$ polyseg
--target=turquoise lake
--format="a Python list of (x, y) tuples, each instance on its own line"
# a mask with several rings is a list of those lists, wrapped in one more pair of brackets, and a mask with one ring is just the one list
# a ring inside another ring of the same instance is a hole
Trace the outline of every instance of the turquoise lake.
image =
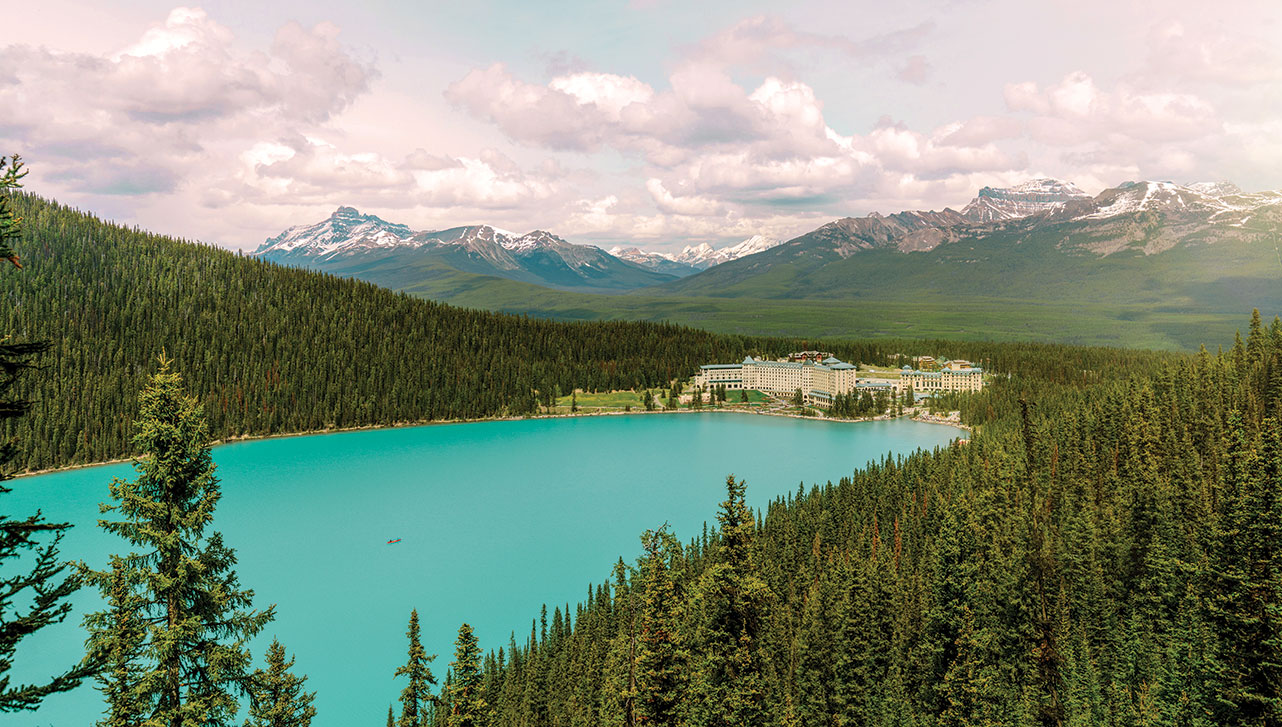
[[(507, 645), (511, 631), (523, 642), (542, 604), (572, 606), (586, 596), (588, 585), (607, 579), (619, 555), (631, 563), (640, 552), (639, 533), (667, 522), (683, 542), (700, 533), (705, 520), (713, 524), (727, 473), (746, 479), (749, 505), (762, 509), (774, 498), (804, 485), (835, 481), (883, 455), (944, 445), (963, 433), (951, 427), (902, 420), (854, 424), (738, 414), (698, 414), (613, 416), (454, 424), (262, 440), (224, 445), (213, 450), (223, 492), (213, 526), (237, 552), (240, 581), (256, 591), (255, 605), (277, 604), (277, 617), (253, 646), (256, 666), (272, 637), (278, 636), (317, 695), (315, 727), (381, 724), (403, 685), (391, 676), (405, 656), (408, 613), (418, 608), (426, 649), (438, 655), (432, 670), (443, 680), (460, 623), (472, 623), (485, 651)], [(61, 556), (102, 566), (108, 553), (125, 551), (125, 544), (94, 526), (111, 477), (132, 477), (132, 466), (119, 464), (18, 479), (2, 502), (12, 517), (28, 514), (39, 506), (49, 520), (77, 523), (61, 546)], [(17, 681), (32, 681), (82, 655), (81, 616), (98, 607), (97, 595), (82, 591), (75, 600), (76, 614), (24, 643), (16, 661)], [(85, 727), (101, 716), (102, 702), (91, 684), (48, 699), (37, 713), (0, 716), (0, 724)]]

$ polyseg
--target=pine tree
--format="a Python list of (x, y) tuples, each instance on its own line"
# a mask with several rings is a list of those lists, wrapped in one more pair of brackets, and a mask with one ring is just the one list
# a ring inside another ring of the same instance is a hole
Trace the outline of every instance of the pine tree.
[(1265, 353), (1267, 342), (1259, 310), (1255, 308), (1252, 312), (1249, 324), (1246, 350), (1251, 362), (1256, 363), (1262, 360)]
[(400, 697), (402, 707), (397, 727), (418, 727), (432, 723), (432, 706), (435, 700), (430, 688), (437, 683), (429, 665), (436, 657), (427, 655), (420, 641), (420, 628), (417, 610), (413, 608), (406, 633), (409, 643), (407, 663), (395, 670), (394, 677), (406, 676), (409, 680)]
[[(118, 513), (124, 520), (99, 522), (103, 528), (126, 539), (132, 547), (144, 549), (115, 559), (109, 571), (85, 570), (85, 577), (111, 601), (127, 604), (127, 620), (112, 616), (112, 608), (89, 616), (91, 654), (134, 653), (125, 665), (137, 670), (135, 683), (114, 685), (127, 702), (107, 705), (113, 713), (131, 705), (145, 705), (146, 724), (167, 727), (206, 727), (229, 724), (239, 707), (232, 690), (245, 691), (250, 685), (248, 670), (251, 658), (245, 644), (274, 616), (274, 606), (264, 611), (251, 611), (253, 591), (240, 589), (234, 569), (236, 558), (219, 533), (205, 534), (220, 496), (201, 407), (183, 392), (180, 375), (170, 371), (170, 362), (162, 357), (159, 370), (142, 394), (134, 444), (145, 455), (135, 460), (136, 481), (114, 480), (109, 489), (117, 504), (101, 506), (104, 513)], [(133, 629), (124, 627), (134, 619), (146, 625), (140, 644)], [(118, 595), (122, 590), (133, 593), (128, 599)]]
[[(17, 520), (0, 513), (0, 565), (34, 550), (30, 571), (0, 578), (0, 713), (36, 709), (45, 696), (74, 688), (96, 668), (88, 662), (77, 665), (41, 684), (10, 684), (9, 671), (22, 638), (64, 620), (72, 607), (67, 600), (79, 587), (78, 579), (58, 557), (58, 545), (71, 524), (46, 522), (38, 511), (33, 515)], [(23, 374), (34, 367), (31, 359), (50, 348), (46, 342), (17, 343), (0, 338), (0, 424), (15, 420), (29, 412), (31, 402), (13, 398), (11, 392)], [(19, 187), (25, 172), (19, 157), (15, 155), (10, 160), (0, 159), (0, 257), (21, 268), (11, 243), (21, 235), (21, 220), (13, 211), (9, 191)], [(14, 441), (2, 441), (0, 445), (0, 482), (12, 479), (11, 466), (19, 451)], [(51, 536), (51, 541), (41, 547), (36, 540), (43, 536)], [(0, 497), (12, 491), (0, 484)]]
[(638, 724), (674, 727), (677, 723), (679, 706), (684, 690), (683, 671), (677, 644), (677, 606), (679, 597), (671, 564), (680, 558), (680, 545), (665, 527), (658, 530), (649, 530), (641, 537), (645, 553), (641, 560), (639, 572), (643, 596), (640, 646), (637, 658), (637, 700)]
[(752, 550), (756, 521), (745, 503), (744, 484), (731, 476), (727, 478), (727, 499), (721, 503), (719, 538), (714, 548), (713, 561), (702, 574), (694, 597), (695, 641), (697, 652), (692, 684), (689, 723), (701, 727), (763, 724), (769, 717), (761, 640), (772, 595), (768, 586), (758, 575)]
[(21, 236), (22, 220), (15, 212), (10, 191), (22, 188), (21, 180), (27, 175), (20, 157), (16, 154), (7, 159), (0, 157), (0, 259), (8, 260), (15, 268), (23, 268), (11, 243)]
[(483, 727), (489, 723), (487, 705), (482, 692), (482, 678), (479, 647), (471, 626), (465, 623), (460, 628), (456, 643), (455, 659), (451, 664), (451, 679), (447, 687), (447, 698), (449, 703), (450, 713), (446, 721), (447, 727)]
[(312, 704), (316, 692), (304, 692), (302, 687), (308, 677), (295, 675), (290, 672), (296, 660), (291, 657), (286, 662), (286, 651), (278, 640), (274, 639), (266, 654), (267, 670), (255, 670), (252, 676), (250, 693), (249, 717), (244, 727), (308, 727), (316, 713)]

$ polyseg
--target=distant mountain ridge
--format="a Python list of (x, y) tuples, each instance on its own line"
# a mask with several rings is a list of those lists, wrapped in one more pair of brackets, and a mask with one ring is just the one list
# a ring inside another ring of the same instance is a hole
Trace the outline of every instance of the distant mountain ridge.
[(780, 239), (759, 235), (754, 235), (738, 243), (720, 248), (714, 248), (707, 242), (684, 247), (680, 253), (672, 254), (643, 250), (639, 248), (618, 246), (611, 248), (610, 252), (622, 258), (653, 269), (687, 270), (684, 274), (690, 274), (726, 262), (767, 250), (782, 243)]
[(490, 275), (563, 289), (626, 290), (653, 285), (696, 273), (711, 266), (763, 251), (781, 243), (778, 239), (758, 235), (731, 246), (715, 249), (707, 243), (687, 247), (675, 255), (616, 245), (608, 252), (594, 245), (573, 244), (543, 229), (521, 234), (486, 225), (465, 226), (433, 231), (415, 231), (403, 224), (392, 223), (349, 206), (340, 206), (329, 218), (313, 224), (292, 226), (261, 244), (252, 255), (274, 262), (369, 278), (375, 268), (387, 268), (398, 263), (420, 263), (429, 259), (462, 272)]
[[(1190, 280), (1216, 275), (1204, 282), (1204, 295), (1228, 300), (1240, 294), (1235, 285), (1263, 288), (1282, 282), (1282, 191), (1247, 193), (1227, 182), (1182, 185), (1166, 181), (1125, 182), (1091, 197), (1069, 182), (1039, 178), (1012, 188), (984, 188), (963, 210), (911, 211), (836, 220), (766, 251), (726, 263), (661, 287), (664, 293), (734, 297), (831, 298), (932, 294), (1006, 296), (1022, 299), (1064, 299), (1075, 295), (1065, 271), (1080, 270), (1095, 282), (1115, 279), (1119, 297), (1143, 297), (1146, 303), (1188, 288)], [(1089, 260), (1116, 257), (1153, 258), (1149, 264), (1089, 264)], [(1150, 294), (1133, 289), (1136, 275), (1145, 276)], [(1179, 249), (1179, 261), (1155, 255)]]
[(552, 288), (607, 291), (629, 290), (674, 280), (677, 276), (656, 271), (618, 258), (593, 245), (574, 245), (543, 229), (520, 234), (487, 225), (464, 226), (434, 231), (412, 231), (408, 226), (389, 222), (344, 205), (322, 222), (291, 227), (259, 246), (252, 255), (270, 261), (368, 279), (385, 284), (382, 274), (404, 275), (416, 268), (429, 275), (448, 269), (544, 285)]
[[(1040, 178), (1007, 188), (985, 187), (962, 209), (915, 210), (837, 219), (784, 242), (758, 237), (718, 249), (707, 244), (689, 245), (679, 254), (664, 254), (626, 245), (605, 251), (591, 245), (572, 245), (545, 230), (519, 234), (484, 225), (418, 232), (342, 207), (320, 224), (291, 228), (264, 243), (257, 254), (267, 259), (314, 268), (443, 301), (567, 319), (637, 317), (653, 320), (711, 310), (729, 302), (690, 308), (694, 300), (749, 298), (787, 302), (826, 301), (823, 305), (910, 302), (955, 311), (974, 306), (990, 315), (1005, 305), (1092, 306), (1097, 310), (1161, 311), (1218, 315), (1255, 307), (1282, 309), (1282, 191), (1247, 193), (1229, 182), (1178, 184), (1168, 181), (1126, 182), (1091, 196), (1068, 181)], [(585, 294), (627, 293), (631, 301)], [(782, 319), (772, 331), (789, 330)], [(1169, 340), (1186, 336), (1172, 328)]]

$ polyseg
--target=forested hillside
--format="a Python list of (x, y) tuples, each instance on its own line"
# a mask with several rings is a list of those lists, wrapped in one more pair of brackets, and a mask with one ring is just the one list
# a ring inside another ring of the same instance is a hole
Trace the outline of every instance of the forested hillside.
[(25, 234), (16, 247), (26, 267), (0, 278), (0, 330), (18, 340), (50, 340), (54, 347), (38, 361), (43, 368), (25, 379), (36, 408), (12, 432), (23, 442), (24, 470), (126, 456), (138, 392), (161, 352), (167, 352), (201, 399), (213, 434), (219, 438), (412, 421), (482, 417), (534, 410), (536, 391), (635, 387), (686, 375), (709, 359), (742, 357), (754, 342), (668, 325), (605, 322), (573, 325), (454, 308), (397, 294), (366, 283), (255, 261), (227, 251), (125, 228), (32, 196), (14, 196)]
[[(620, 563), (611, 582), (589, 588), (586, 602), (561, 610), (484, 660), (482, 689), (467, 699), (485, 702), (489, 725), (615, 725), (1176, 725), (1279, 724), (1282, 707), (1282, 322), (1266, 327), (1257, 320), (1230, 352), (1167, 360), (1081, 358), (1070, 348), (1058, 363), (1093, 375), (1047, 378), (1030, 365), (988, 391), (959, 400), (966, 420), (983, 426), (971, 443), (874, 466), (836, 484), (797, 493), (754, 515), (744, 508), (741, 483), (731, 482), (715, 528), (682, 544), (663, 531), (646, 533), (644, 555), (633, 568)], [(448, 677), (438, 718), (458, 709)]]
[[(24, 218), (24, 237), (16, 245), (26, 268), (0, 277), (0, 329), (17, 340), (49, 340), (53, 346), (23, 383), (36, 408), (9, 431), (23, 441), (21, 470), (94, 462), (127, 455), (138, 391), (164, 351), (203, 402), (213, 435), (219, 438), (405, 422), (518, 414), (534, 410), (536, 392), (657, 386), (693, 374), (700, 363), (741, 360), (745, 353), (775, 355), (819, 344), (801, 339), (724, 336), (667, 324), (618, 322), (560, 323), (456, 308), (394, 293), (366, 283), (248, 259), (224, 250), (123, 227), (33, 196), (14, 195), (17, 213)], [(889, 364), (897, 354), (932, 353), (982, 360), (999, 371), (1034, 360), (1066, 379), (1083, 374), (1065, 363), (1062, 347), (884, 340), (873, 342), (836, 342), (824, 344), (846, 360)], [(1101, 362), (1123, 355), (1108, 348), (1083, 352)]]

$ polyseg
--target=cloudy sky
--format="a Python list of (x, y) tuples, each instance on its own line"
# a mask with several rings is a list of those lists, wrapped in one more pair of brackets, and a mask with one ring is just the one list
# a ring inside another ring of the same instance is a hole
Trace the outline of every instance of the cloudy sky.
[(542, 227), (578, 243), (628, 243), (666, 251), (703, 240), (718, 245), (758, 234), (790, 238), (838, 216), (964, 205), (979, 187), (1055, 175), (1094, 192), (1128, 179), (1231, 180), (1249, 190), (1282, 188), (1282, 3), (1124, 0), (971, 0), (754, 2), (750, 0), (453, 1), (220, 0), (185, 6), (154, 0), (45, 0), (5, 8), (8, 34), (0, 47), (0, 151), (21, 153), (30, 164), (29, 189), (113, 219), (234, 248), (252, 248), (289, 225), (321, 220), (339, 205), (351, 205), (421, 230), (484, 222), (520, 231)]

